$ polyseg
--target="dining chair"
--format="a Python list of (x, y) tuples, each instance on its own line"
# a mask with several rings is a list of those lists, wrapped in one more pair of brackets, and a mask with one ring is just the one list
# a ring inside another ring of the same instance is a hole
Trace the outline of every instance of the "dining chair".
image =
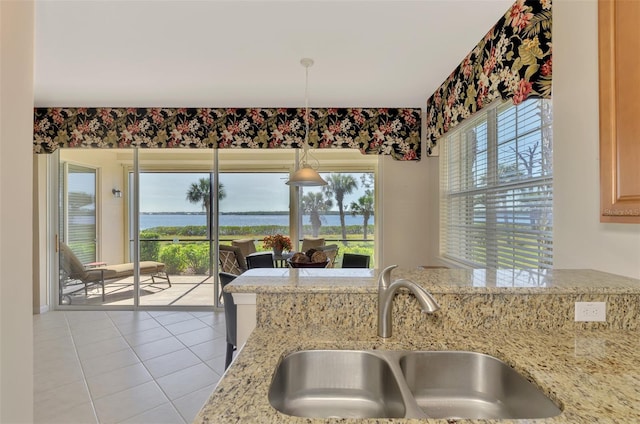
[(273, 254), (270, 252), (260, 252), (249, 255), (245, 258), (246, 260), (248, 269), (257, 268), (275, 268)]
[(233, 300), (232, 294), (224, 292), (224, 287), (234, 280), (238, 276), (233, 274), (224, 272), (220, 272), (219, 275), (224, 306), (226, 330), (226, 338), (227, 344), (225, 362), (225, 370), (227, 369), (232, 360), (233, 352), (237, 347), (237, 308)]
[(344, 253), (342, 261), (342, 268), (369, 268), (370, 262), (370, 255), (353, 254), (349, 253)]

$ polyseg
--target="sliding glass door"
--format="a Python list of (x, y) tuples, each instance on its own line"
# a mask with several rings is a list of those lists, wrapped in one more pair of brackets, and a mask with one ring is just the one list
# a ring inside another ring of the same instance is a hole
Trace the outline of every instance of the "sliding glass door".
[(59, 205), (59, 258), (60, 278), (58, 282), (59, 304), (75, 307), (175, 307), (212, 307), (216, 305), (215, 250), (216, 241), (215, 214), (216, 203), (210, 194), (215, 192), (214, 151), (201, 149), (175, 151), (142, 149), (61, 149), (59, 167), (60, 184)]
[(211, 306), (214, 298), (214, 268), (213, 264), (214, 226), (212, 211), (214, 206), (210, 195), (216, 192), (213, 185), (214, 175), (210, 172), (170, 171), (141, 171), (139, 175), (139, 244), (140, 260), (143, 265), (147, 262), (154, 261), (161, 263), (168, 280), (159, 280), (141, 275), (140, 305), (169, 306)]
[(214, 256), (215, 236), (215, 175), (214, 168), (215, 159), (213, 150), (200, 149), (171, 151), (140, 149), (138, 153), (137, 182), (135, 176), (135, 168), (129, 170), (130, 187), (140, 193), (131, 199), (129, 208), (135, 216), (129, 223), (130, 247), (130, 257), (134, 260), (136, 232), (139, 240), (140, 277), (139, 306), (215, 306), (215, 300)]
[(365, 254), (375, 258), (375, 172), (377, 159), (346, 151), (317, 152), (323, 177), (330, 183), (325, 187), (295, 188), (285, 184), (295, 163), (295, 151), (291, 149), (220, 149), (60, 149), (59, 229), (60, 251), (60, 302), (73, 307), (219, 307), (217, 248), (218, 244), (236, 244), (247, 252), (266, 250), (263, 238), (278, 233), (291, 238), (294, 250), (300, 250), (305, 237), (322, 238), (324, 243), (338, 245), (337, 267), (344, 252)]

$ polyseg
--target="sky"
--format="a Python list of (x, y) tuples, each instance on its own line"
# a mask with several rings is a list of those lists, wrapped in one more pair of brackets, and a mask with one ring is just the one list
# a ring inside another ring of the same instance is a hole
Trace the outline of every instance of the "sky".
[[(238, 173), (224, 173), (219, 176), (227, 196), (220, 202), (220, 212), (273, 211), (287, 211), (289, 207), (289, 187), (285, 183), (288, 178), (288, 173), (262, 173), (258, 174)], [(141, 203), (140, 212), (203, 212), (202, 203), (192, 204), (186, 200), (186, 194), (192, 183), (196, 182), (201, 178), (208, 178), (209, 174), (205, 173), (142, 173), (140, 181)], [(358, 192), (345, 196), (345, 205), (350, 204), (363, 194), (364, 189), (359, 189)], [(321, 187), (305, 188), (305, 191), (320, 191)], [(359, 176), (355, 179), (360, 184)], [(335, 204), (333, 209), (337, 210)]]

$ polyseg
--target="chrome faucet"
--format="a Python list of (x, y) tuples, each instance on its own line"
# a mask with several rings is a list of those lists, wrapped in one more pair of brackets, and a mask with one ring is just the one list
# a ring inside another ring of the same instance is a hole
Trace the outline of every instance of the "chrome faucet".
[(378, 289), (379, 287), (378, 300), (378, 336), (384, 338), (392, 337), (392, 318), (391, 314), (393, 301), (396, 291), (401, 287), (409, 289), (416, 297), (421, 306), (423, 313), (433, 313), (440, 309), (438, 304), (429, 292), (412, 281), (404, 279), (399, 279), (390, 284), (391, 275), (391, 271), (397, 267), (397, 265), (393, 265), (384, 269), (379, 276)]

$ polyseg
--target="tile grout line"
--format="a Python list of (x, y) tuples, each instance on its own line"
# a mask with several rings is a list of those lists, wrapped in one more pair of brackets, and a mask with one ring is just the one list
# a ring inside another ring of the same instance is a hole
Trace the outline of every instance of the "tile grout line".
[[(146, 384), (152, 381), (162, 394), (167, 402), (139, 412), (132, 416), (124, 418), (121, 422), (135, 418), (168, 403), (173, 411), (183, 424), (193, 417), (185, 418), (175, 402), (191, 395), (211, 385), (215, 386), (221, 377), (218, 371), (208, 362), (216, 358), (222, 358), (223, 355), (213, 357), (206, 361), (177, 336), (201, 330), (207, 329), (213, 333), (213, 339), (194, 344), (193, 346), (198, 346), (206, 343), (215, 344), (219, 334), (214, 328), (218, 323), (215, 312), (211, 310), (210, 315), (195, 315), (187, 311), (172, 311), (168, 314), (161, 314), (156, 316), (148, 314), (149, 319), (153, 319), (159, 326), (153, 328), (161, 328), (171, 335), (147, 343), (151, 343), (161, 340), (167, 340), (172, 338), (177, 341), (180, 347), (177, 351), (185, 350), (197, 358), (198, 363), (175, 371), (157, 378), (153, 375), (145, 362), (139, 355), (132, 344), (125, 336), (116, 322), (126, 325), (132, 321), (133, 315), (128, 317), (128, 320), (122, 320), (108, 313), (110, 311), (104, 311), (104, 317), (97, 318), (96, 321), (101, 320), (106, 316), (110, 325), (106, 324), (107, 328), (114, 328), (119, 335), (151, 378), (152, 379), (142, 384)], [(202, 364), (217, 377), (217, 381), (212, 381), (208, 384), (181, 395), (173, 401), (168, 394), (158, 382), (158, 378), (162, 378)], [(61, 311), (64, 319), (62, 327), (69, 334), (73, 350), (73, 355), (78, 365), (82, 380), (82, 384), (88, 394), (93, 418), (98, 424), (102, 422), (97, 413), (94, 394), (89, 386), (87, 375), (85, 371), (86, 366), (80, 357), (76, 338), (79, 337), (73, 332), (81, 328), (74, 324), (69, 315), (69, 311)], [(205, 326), (177, 334), (175, 334), (165, 326), (195, 320)], [(184, 313), (186, 318), (176, 322), (170, 322), (165, 325), (158, 318), (174, 313)], [(115, 369), (105, 372), (107, 374), (123, 368), (130, 365), (122, 365), (117, 360)], [(140, 386), (141, 384), (140, 384), (117, 391), (111, 395)], [(152, 358), (148, 358), (147, 361), (173, 353), (169, 352), (163, 355), (159, 355)], [(105, 340), (99, 339), (88, 344), (99, 343)], [(188, 408), (185, 412), (191, 412)], [(81, 311), (70, 311), (74, 313)]]
[[(145, 363), (135, 350), (134, 348), (120, 331), (120, 329), (114, 324), (117, 330), (123, 337), (125, 341), (130, 347), (142, 365), (152, 378), (153, 382), (157, 385), (179, 417), (186, 423), (187, 422), (185, 418), (180, 412), (173, 401), (157, 381), (156, 377), (151, 372)], [(160, 326), (172, 335), (155, 341), (172, 338), (176, 340), (186, 349), (197, 357), (200, 364), (204, 364), (209, 369), (217, 375), (219, 374), (214, 370), (194, 352), (172, 332), (166, 328), (164, 324), (156, 319), (156, 317), (150, 314), (151, 319), (155, 320)], [(211, 326), (188, 312), (183, 312), (190, 315), (194, 319), (198, 320), (213, 330)], [(165, 377), (180, 372), (189, 367), (174, 371), (162, 377)], [(181, 398), (196, 392), (202, 389), (202, 387), (180, 397)], [(134, 416), (134, 417), (142, 414), (156, 408), (157, 406), (141, 413)], [(150, 358), (147, 360), (158, 358), (165, 355), (160, 355), (154, 358)], [(183, 311), (175, 311), (175, 313), (180, 313)], [(169, 314), (163, 314), (162, 316), (171, 315)], [(113, 322), (112, 317), (108, 318)], [(134, 418), (132, 417), (128, 417), (127, 419)], [(183, 322), (188, 320), (178, 321)]]
[[(112, 318), (107, 313), (107, 315), (115, 327), (118, 332), (123, 338), (134, 354), (138, 359), (140, 363), (151, 377), (154, 383), (162, 393), (178, 416), (186, 423), (186, 421), (182, 415), (178, 410), (160, 384), (157, 382), (155, 377), (150, 371), (142, 359), (135, 350), (134, 348), (126, 338), (121, 332), (120, 328), (116, 325)], [(161, 322), (157, 321), (153, 315), (149, 314), (150, 318), (156, 321), (160, 326), (172, 335), (168, 337), (157, 340), (164, 340), (175, 336), (168, 330), (164, 326)], [(130, 417), (128, 417), (121, 421), (122, 422), (143, 414), (152, 410), (160, 406), (155, 406)], [(182, 343), (179, 339), (178, 341)]]
[[(188, 346), (174, 334), (170, 330), (166, 330), (173, 335), (171, 336), (174, 338), (184, 346), (187, 350), (198, 358), (199, 364), (203, 364), (215, 374), (220, 378), (219, 373), (210, 367), (205, 360), (204, 360), (193, 351), (190, 346)], [(185, 418), (180, 412), (174, 402), (175, 400), (183, 398), (196, 392), (203, 389), (204, 387), (195, 390), (189, 393), (183, 395), (174, 400), (170, 399), (168, 395), (164, 391), (160, 385), (158, 385), (170, 402), (181, 418), (186, 422), (188, 421)], [(192, 318), (197, 320), (201, 322), (213, 331), (213, 327), (196, 316), (188, 312), (185, 312), (190, 314)], [(164, 376), (165, 377), (179, 372), (191, 367), (188, 367), (172, 372)], [(158, 322), (162, 327), (166, 329), (165, 325), (152, 316), (152, 318)], [(204, 343), (213, 342), (213, 340), (202, 342)], [(197, 329), (191, 331), (198, 331)], [(188, 321), (186, 320), (182, 321), (179, 322)], [(186, 334), (187, 332), (180, 334)], [(156, 380), (154, 376), (154, 381)]]
[(80, 371), (82, 375), (82, 381), (88, 393), (91, 407), (96, 423), (100, 424), (100, 422), (95, 406), (93, 396), (87, 382), (87, 377), (84, 370), (83, 364), (79, 356), (75, 339), (73, 332), (67, 316), (67, 312), (65, 310), (64, 316), (72, 343), (76, 359), (78, 360)]

